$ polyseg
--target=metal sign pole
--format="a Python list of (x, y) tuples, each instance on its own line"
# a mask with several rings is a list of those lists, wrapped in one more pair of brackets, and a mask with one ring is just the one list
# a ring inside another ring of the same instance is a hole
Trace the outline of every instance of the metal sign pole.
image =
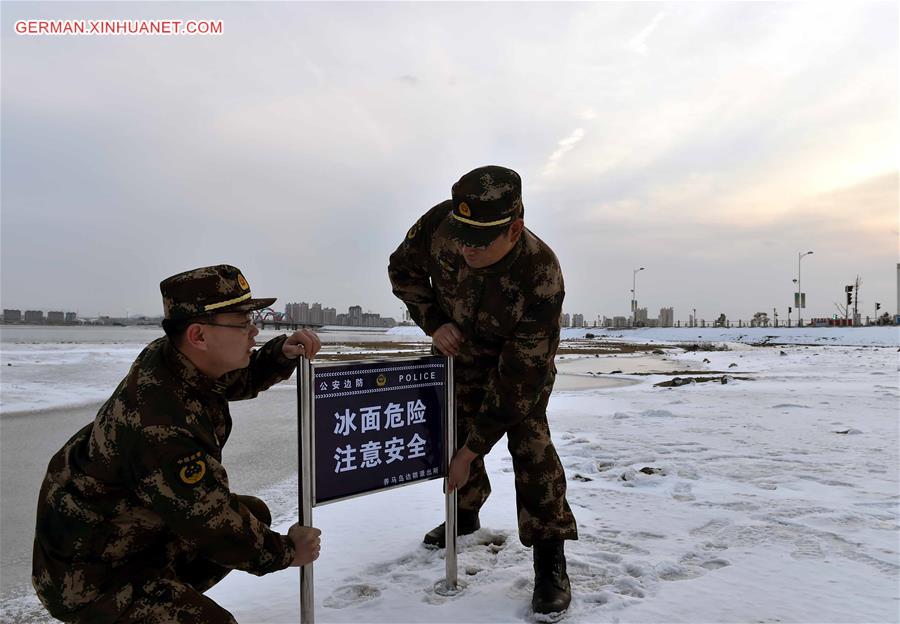
[[(458, 576), (457, 565), (457, 533), (456, 529), (457, 513), (457, 490), (451, 492), (445, 486), (446, 509), (445, 532), (446, 549), (445, 551), (446, 587), (448, 591), (454, 591), (457, 587)], [(449, 478), (449, 467), (456, 450), (457, 443), (455, 394), (453, 368), (454, 361), (453, 357), (446, 357), (447, 416), (447, 431), (446, 440), (448, 480)]]
[[(300, 453), (298, 467), (300, 475), (299, 492), (299, 523), (305, 526), (312, 527), (312, 441), (311, 437), (313, 412), (312, 391), (313, 386), (312, 369), (309, 359), (302, 355), (297, 377), (300, 417), (299, 421)], [(300, 624), (315, 624), (314, 605), (313, 563), (300, 567)]]
[(457, 491), (448, 492), (449, 474), (449, 468), (457, 448), (455, 389), (453, 367), (454, 361), (453, 357), (447, 357), (445, 361), (446, 371), (446, 398), (447, 414), (445, 432), (446, 445), (445, 450), (445, 457), (447, 473), (445, 480), (445, 505), (446, 509), (445, 526), (445, 579), (436, 583), (434, 588), (436, 593), (443, 596), (457, 596), (466, 586), (458, 580), (457, 557)]

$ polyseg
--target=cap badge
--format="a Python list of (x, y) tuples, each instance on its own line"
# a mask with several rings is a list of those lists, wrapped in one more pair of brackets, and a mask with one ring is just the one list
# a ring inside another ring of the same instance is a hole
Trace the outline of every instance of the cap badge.
[(239, 286), (244, 290), (249, 290), (249, 285), (243, 275), (239, 273), (237, 279)]
[(458, 207), (459, 212), (462, 216), (467, 217), (471, 217), (471, 211), (469, 207), (465, 202), (461, 202)]
[(421, 218), (408, 230), (407, 237), (408, 240), (412, 240), (417, 234), (420, 228), (421, 224)]

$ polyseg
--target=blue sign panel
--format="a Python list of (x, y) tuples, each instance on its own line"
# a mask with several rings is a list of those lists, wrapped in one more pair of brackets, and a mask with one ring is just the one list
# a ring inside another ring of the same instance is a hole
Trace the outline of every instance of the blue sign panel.
[(316, 366), (313, 372), (314, 505), (444, 476), (444, 437), (446, 413), (446, 360), (442, 357), (423, 357), (418, 359)]

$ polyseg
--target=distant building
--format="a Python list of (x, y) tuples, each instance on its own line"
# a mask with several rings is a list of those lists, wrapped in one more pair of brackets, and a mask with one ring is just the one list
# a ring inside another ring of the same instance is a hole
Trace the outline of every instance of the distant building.
[(49, 311), (47, 314), (47, 323), (64, 323), (65, 319), (64, 312), (60, 311)]
[(647, 307), (643, 308), (637, 308), (635, 312), (634, 325), (637, 327), (642, 327), (647, 326), (647, 322), (648, 318)]
[(628, 326), (628, 319), (623, 316), (615, 316), (612, 320), (612, 326), (615, 328), (623, 328)]
[(43, 311), (30, 310), (26, 310), (25, 314), (24, 319), (26, 323), (44, 323), (44, 315)]
[(572, 326), (578, 328), (584, 327), (584, 318), (582, 314), (575, 313), (572, 317)]
[(561, 327), (569, 327), (571, 326), (570, 319), (570, 315), (567, 313), (562, 313), (560, 319), (560, 323)]
[(600, 325), (603, 327), (608, 328), (613, 327), (613, 319), (609, 318), (604, 315), (602, 318), (602, 321), (600, 321)]
[(3, 320), (6, 322), (21, 322), (22, 318), (21, 310), (15, 309), (4, 309), (3, 314)]
[(674, 310), (671, 306), (666, 308), (661, 308), (658, 319), (658, 325), (661, 327), (673, 327), (674, 323)]
[(77, 322), (77, 313), (73, 312), (66, 312), (65, 315), (65, 322), (68, 323), (73, 323)]
[(336, 324), (336, 310), (333, 308), (322, 308), (320, 304), (314, 303), (311, 308), (308, 302), (286, 303), (284, 313), (286, 320), (303, 325), (317, 324), (322, 325), (332, 325)]
[(306, 302), (286, 303), (284, 314), (286, 320), (303, 325), (329, 325), (363, 327), (392, 327), (396, 325), (395, 319), (388, 317), (383, 318), (378, 313), (363, 313), (361, 306), (351, 306), (346, 314), (338, 314), (334, 307), (324, 307), (319, 303), (310, 304)]

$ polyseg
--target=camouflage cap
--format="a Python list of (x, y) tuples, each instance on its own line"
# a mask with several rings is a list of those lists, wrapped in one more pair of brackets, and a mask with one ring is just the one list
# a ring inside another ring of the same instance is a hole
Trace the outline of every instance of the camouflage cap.
[(237, 267), (225, 264), (198, 268), (183, 272), (167, 278), (160, 283), (165, 319), (176, 320), (226, 312), (244, 312), (262, 309), (276, 302), (275, 298), (252, 299), (248, 282)]
[(451, 236), (465, 245), (476, 247), (486, 246), (499, 236), (500, 231), (521, 215), (523, 211), (520, 176), (513, 170), (498, 166), (485, 166), (476, 169), (462, 176), (452, 187), (452, 211), (450, 215)]

